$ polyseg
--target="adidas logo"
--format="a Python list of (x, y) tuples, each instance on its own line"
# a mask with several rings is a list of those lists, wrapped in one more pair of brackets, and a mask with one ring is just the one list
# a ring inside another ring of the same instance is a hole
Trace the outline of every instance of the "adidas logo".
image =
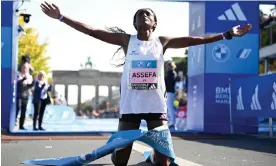
[(238, 54), (237, 57), (237, 58), (244, 59), (248, 58), (252, 50), (253, 49), (241, 49)]
[(276, 110), (276, 82), (274, 82), (273, 87), (272, 99), (271, 106), (271, 110)]
[(150, 90), (155, 89), (156, 89), (156, 87), (153, 83), (149, 88)]
[(236, 3), (232, 5), (230, 9), (228, 9), (223, 13), (225, 14), (220, 15), (218, 18), (218, 20), (223, 20), (238, 21), (236, 20), (241, 21), (247, 21), (247, 18), (245, 16), (238, 3)]
[(259, 104), (258, 93), (258, 84), (255, 89), (255, 92), (252, 97), (251, 108), (251, 110), (261, 110), (262, 109), (260, 103)]
[(237, 100), (237, 107), (236, 105), (237, 110), (244, 110), (244, 107), (242, 97), (242, 88), (240, 87), (238, 91)]

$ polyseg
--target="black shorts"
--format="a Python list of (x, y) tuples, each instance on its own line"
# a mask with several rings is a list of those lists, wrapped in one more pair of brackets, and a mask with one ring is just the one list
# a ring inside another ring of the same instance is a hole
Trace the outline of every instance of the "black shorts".
[(120, 118), (119, 117), (119, 121), (128, 122), (141, 123), (141, 120), (145, 120), (147, 122), (151, 121), (160, 120), (167, 121), (167, 114), (165, 113), (142, 113), (140, 114), (122, 114)]

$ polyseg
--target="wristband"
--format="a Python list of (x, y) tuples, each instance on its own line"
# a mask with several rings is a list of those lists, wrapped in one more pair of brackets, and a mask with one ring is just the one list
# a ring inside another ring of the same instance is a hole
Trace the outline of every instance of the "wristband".
[(224, 39), (231, 40), (233, 36), (231, 31), (227, 31), (222, 34), (223, 38)]
[(59, 19), (59, 21), (63, 21), (62, 20), (64, 16), (62, 14)]
[(225, 40), (226, 39), (224, 35), (224, 33), (221, 33), (223, 40)]

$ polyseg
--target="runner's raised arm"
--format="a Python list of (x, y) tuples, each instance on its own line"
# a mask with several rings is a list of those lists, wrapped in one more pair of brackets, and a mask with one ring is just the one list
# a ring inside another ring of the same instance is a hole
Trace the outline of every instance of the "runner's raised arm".
[(50, 4), (46, 2), (45, 2), (41, 4), (41, 8), (44, 13), (48, 16), (54, 19), (57, 19), (71, 27), (83, 33), (88, 35), (105, 42), (116, 45), (123, 46), (123, 47), (127, 45), (129, 40), (130, 36), (129, 34), (117, 33), (113, 33), (103, 30), (94, 28), (90, 26), (80, 22), (72, 19), (67, 16), (61, 14), (60, 9), (54, 4)]

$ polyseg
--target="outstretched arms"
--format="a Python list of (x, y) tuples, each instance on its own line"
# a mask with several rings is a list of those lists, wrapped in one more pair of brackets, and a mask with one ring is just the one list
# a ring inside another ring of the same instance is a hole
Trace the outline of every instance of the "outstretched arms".
[(83, 33), (91, 36), (102, 41), (112, 44), (122, 46), (126, 46), (128, 43), (130, 36), (129, 34), (117, 33), (112, 33), (107, 31), (94, 28), (78, 21), (72, 19), (67, 16), (61, 14), (59, 9), (56, 5), (47, 3), (48, 2), (45, 2), (41, 4), (41, 8), (44, 13), (48, 16), (54, 19), (58, 19), (66, 24), (71, 27)]
[(61, 21), (73, 28), (88, 35), (105, 42), (116, 45), (123, 46), (127, 45), (130, 35), (121, 33), (112, 33), (104, 30), (98, 29), (92, 27), (82, 23), (69, 18), (70, 17), (64, 16), (63, 17)]
[(205, 44), (215, 42), (221, 40), (225, 38), (227, 39), (231, 39), (233, 37), (240, 37), (244, 35), (251, 29), (251, 25), (249, 24), (244, 27), (240, 29), (238, 28), (241, 26), (236, 26), (231, 29), (231, 30), (224, 33), (216, 34), (210, 34), (202, 36), (190, 37), (178, 37), (174, 38), (168, 37), (160, 37), (160, 39), (163, 45), (164, 49), (171, 48), (182, 48), (197, 45)]
[(191, 46), (205, 44), (215, 42), (223, 39), (223, 38), (222, 34), (209, 34), (211, 35), (198, 36), (180, 37), (171, 38), (169, 37), (163, 37), (163, 40), (161, 37), (160, 39), (164, 41), (164, 48), (183, 48)]

